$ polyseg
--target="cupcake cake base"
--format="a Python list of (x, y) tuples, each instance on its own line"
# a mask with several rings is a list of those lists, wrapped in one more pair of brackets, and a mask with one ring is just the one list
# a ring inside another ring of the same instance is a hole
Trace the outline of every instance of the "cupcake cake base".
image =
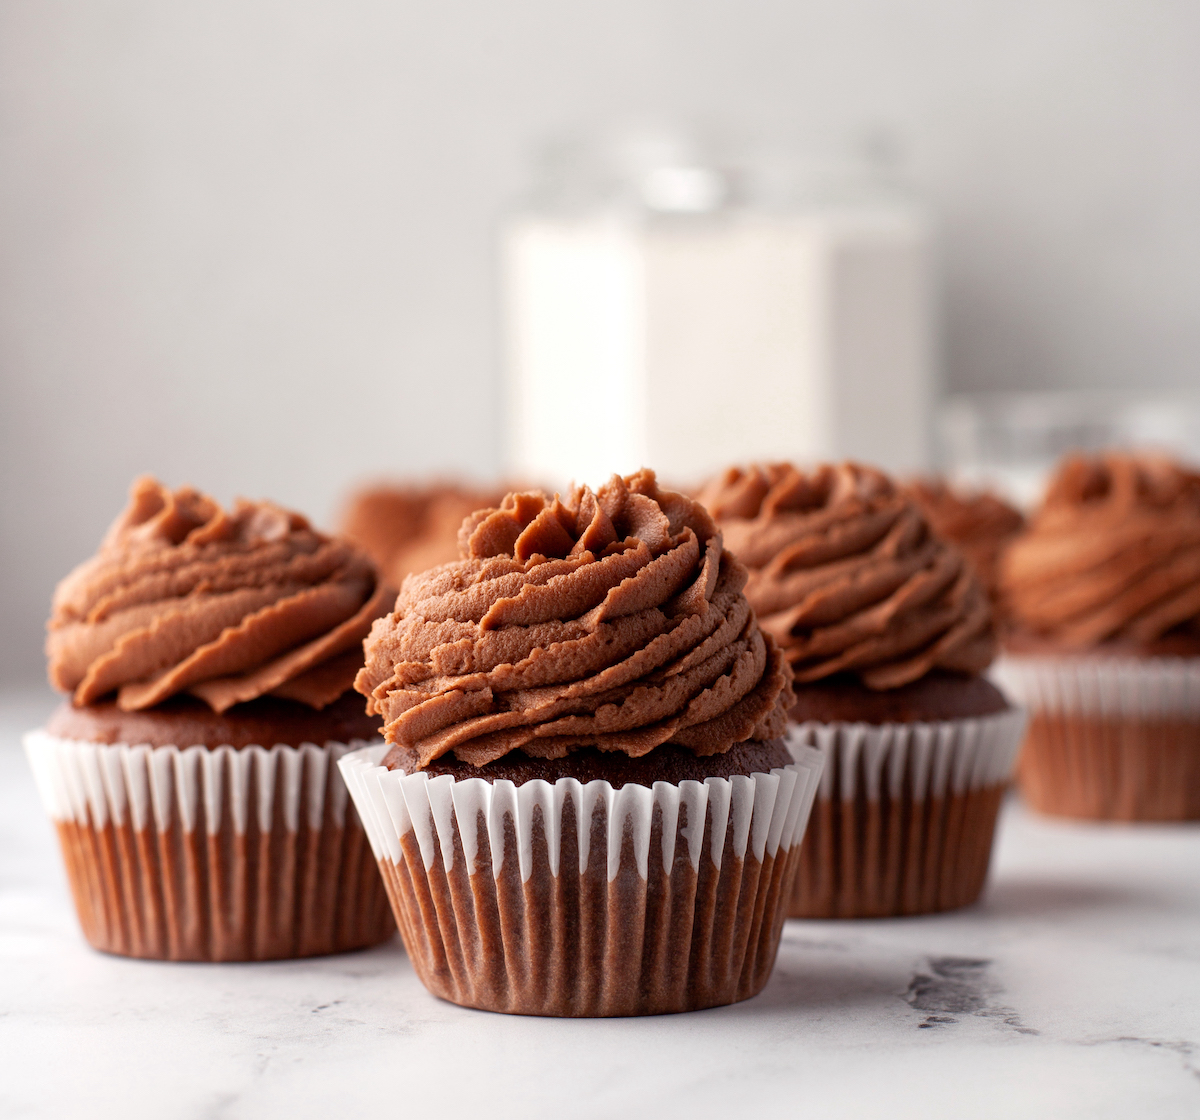
[(1006, 688), (1030, 708), (1029, 730), (1018, 762), (1018, 780), (1022, 795), (1036, 811), (1051, 815), (1093, 820), (1160, 822), (1200, 820), (1200, 657), (1031, 656), (1005, 655), (995, 672)]
[[(368, 843), (334, 763), (362, 742), (263, 746), (251, 744), (172, 746), (102, 741), (122, 730), (123, 714), (108, 710), (68, 712), (52, 718), (50, 729), (89, 731), (101, 741), (85, 741), (38, 730), (25, 736), (25, 746), (45, 807), (55, 824), (78, 917), (87, 941), (97, 949), (125, 956), (175, 961), (237, 961), (305, 957), (368, 947), (392, 936), (394, 924)], [(191, 721), (194, 736), (224, 732), (235, 740), (265, 729), (261, 722), (275, 713), (269, 702), (258, 706), (240, 725), (237, 716), (216, 716), (179, 704), (155, 724), (156, 713), (137, 713), (124, 728), (160, 737), (185, 729), (180, 721)], [(315, 735), (338, 715), (310, 713), (309, 730)]]
[(1022, 795), (1036, 812), (1079, 819), (1133, 822), (1176, 822), (1200, 820), (1200, 719), (1091, 718), (1057, 713), (1038, 713), (1032, 718), (1016, 772)]
[(1024, 723), (1024, 712), (1011, 709), (975, 718), (904, 724), (806, 723), (793, 728), (792, 742), (801, 748), (818, 748), (828, 759), (804, 844), (789, 916), (799, 918), (856, 918), (913, 915), (959, 908), (977, 901), (986, 880), (998, 811), (1011, 774)]
[(998, 811), (1007, 783), (944, 797), (918, 799), (908, 796), (843, 801), (840, 797), (818, 798), (801, 852), (799, 876), (788, 914), (796, 918), (868, 918), (924, 914), (960, 908), (976, 902), (986, 880)]
[(796, 761), (768, 772), (646, 785), (570, 778), (496, 781), (384, 769), (382, 747), (347, 754), (340, 765), (367, 828), (412, 963), (428, 990), (464, 1006), (521, 1014), (563, 1016), (621, 1016), (678, 1012), (741, 1001), (760, 992), (773, 966), (802, 836), (823, 761), (816, 752), (801, 752)]

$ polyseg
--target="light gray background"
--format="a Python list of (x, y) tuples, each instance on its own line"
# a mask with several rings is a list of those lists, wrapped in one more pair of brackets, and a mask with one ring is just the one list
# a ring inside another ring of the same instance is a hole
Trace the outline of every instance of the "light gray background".
[(847, 137), (884, 125), (901, 137), (911, 178), (935, 206), (944, 230), (948, 385), (955, 389), (1099, 386), (1176, 390), (1194, 385), (1200, 352), (1200, 6), (1183, 0), (626, 0), (446, 0), (436, 3), (294, 0), (7, 0), (0, 9), (0, 571), (0, 676), (39, 675), (41, 630), (53, 582), (92, 550), (134, 474), (147, 470), (218, 494), (270, 495), (328, 519), (348, 480), (381, 472), (496, 469), (500, 458), (493, 248), (494, 221), (521, 188), (531, 145), (564, 126), (651, 117), (714, 122), (779, 139), (817, 134)]

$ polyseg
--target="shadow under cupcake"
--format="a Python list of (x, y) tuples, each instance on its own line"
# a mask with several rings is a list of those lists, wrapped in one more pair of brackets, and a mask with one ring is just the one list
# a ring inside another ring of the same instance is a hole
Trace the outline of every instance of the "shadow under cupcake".
[(821, 751), (827, 761), (803, 850), (789, 914), (806, 918), (856, 918), (928, 913), (969, 905), (979, 897), (986, 879), (999, 807), (1008, 784), (1024, 718), (982, 675), (996, 650), (991, 611), (978, 578), (958, 551), (934, 535), (917, 506), (881, 471), (851, 463), (805, 470), (781, 463), (731, 469), (708, 484), (698, 496), (716, 518), (730, 547), (751, 570), (746, 592), (763, 628), (783, 648), (796, 677), (791, 743)]
[(393, 599), (364, 555), (346, 543), (315, 533), (301, 516), (264, 502), (241, 502), (230, 512), (190, 488), (172, 491), (145, 477), (134, 483), (129, 506), (112, 526), (97, 555), (62, 580), (55, 594), (47, 644), (51, 682), (71, 697), (24, 745), (44, 804), (55, 824), (80, 925), (93, 947), (126, 956), (168, 960), (229, 961), (301, 957), (367, 947), (391, 937), (395, 927), (361, 826), (335, 764), (345, 752), (378, 739), (378, 725), (349, 686), (362, 663), (361, 639)]
[(746, 576), (703, 509), (644, 472), (567, 495), (515, 494), (463, 522), (459, 560), (406, 579), (393, 614), (373, 625), (357, 686), (384, 720), (388, 746), (355, 752), (340, 763), (372, 842), (412, 964), (431, 993), (467, 1006), (521, 1014), (604, 1016), (676, 1012), (739, 1001), (760, 992), (773, 967), (806, 821), (822, 763), (818, 752), (791, 754), (784, 742), (790, 675), (779, 650), (760, 631), (742, 591)]

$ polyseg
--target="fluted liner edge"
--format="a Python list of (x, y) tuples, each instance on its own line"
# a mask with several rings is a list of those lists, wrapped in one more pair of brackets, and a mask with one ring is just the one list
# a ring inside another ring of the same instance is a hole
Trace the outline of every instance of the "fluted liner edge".
[(795, 763), (766, 774), (614, 788), (606, 781), (536, 780), (521, 784), (389, 771), (379, 765), (384, 749), (370, 748), (347, 755), (339, 762), (383, 874), (400, 929), (415, 969), (430, 992), (458, 1004), (512, 1013), (567, 1016), (613, 1016), (676, 1012), (744, 1000), (761, 990), (773, 966), (803, 833), (824, 761), (818, 752), (802, 752)]
[(366, 836), (333, 762), (362, 743), (234, 748), (110, 745), (68, 740), (38, 730), (25, 735), (24, 745), (44, 807), (55, 824), (78, 917), (87, 941), (98, 949), (126, 956), (179, 961), (236, 961), (303, 957), (360, 948), (387, 940), (395, 928)]

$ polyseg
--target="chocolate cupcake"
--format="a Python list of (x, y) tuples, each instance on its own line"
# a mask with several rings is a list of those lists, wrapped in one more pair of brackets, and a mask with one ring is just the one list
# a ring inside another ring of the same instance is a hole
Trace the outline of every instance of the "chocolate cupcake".
[(71, 698), (24, 742), (45, 806), (55, 823), (82, 931), (95, 948), (127, 956), (175, 960), (254, 960), (308, 956), (364, 947), (387, 939), (395, 929), (363, 832), (334, 762), (347, 751), (378, 739), (378, 726), (350, 686), (362, 663), (362, 639), (393, 599), (366, 556), (348, 544), (313, 531), (303, 517), (268, 503), (240, 502), (229, 512), (193, 489), (169, 490), (147, 477), (132, 486), (129, 506), (111, 527), (97, 555), (67, 576), (56, 589), (47, 640), (50, 680)]
[(967, 905), (977, 898), (985, 881), (997, 815), (1021, 731), (1022, 717), (982, 675), (996, 650), (990, 611), (982, 586), (959, 552), (933, 534), (918, 508), (880, 471), (850, 463), (804, 471), (785, 463), (731, 469), (708, 485), (699, 496), (715, 517), (731, 549), (751, 570), (745, 592), (763, 628), (783, 649), (796, 677), (792, 743), (820, 750), (828, 760), (805, 842), (790, 914), (796, 917), (862, 917), (925, 913)]
[(1030, 727), (1017, 769), (1021, 792), (1036, 810), (1056, 815), (1101, 820), (1168, 821), (1200, 819), (1200, 474), (1164, 458), (1123, 453), (1094, 457), (1071, 456), (1059, 467), (1029, 528), (1008, 548), (1002, 565), (1001, 589), (1012, 626), (998, 671), (1004, 685), (1030, 709)]
[(362, 488), (351, 495), (339, 523), (340, 534), (362, 548), (373, 560), (385, 582), (399, 588), (405, 576), (456, 559), (458, 555), (458, 531), (464, 518), (476, 510), (498, 505), (506, 491), (446, 482), (437, 482), (424, 485), (380, 485)]
[(746, 577), (703, 508), (642, 472), (567, 496), (520, 493), (465, 520), (459, 537), (462, 559), (406, 579), (393, 614), (374, 623), (357, 686), (384, 721), (388, 747), (357, 752), (340, 763), (370, 835), (411, 961), (430, 992), (456, 1003), (504, 1012), (570, 1016), (630, 1015), (681, 1011), (744, 1000), (762, 989), (773, 964), (821, 758), (812, 751), (793, 759), (784, 741), (790, 675), (780, 651), (759, 629), (742, 591)]
[(924, 478), (911, 481), (901, 489), (918, 506), (934, 534), (957, 547), (973, 568), (995, 609), (997, 605), (999, 560), (1002, 553), (1024, 526), (1024, 518), (1020, 511), (992, 493), (981, 491), (970, 492), (954, 489), (941, 479)]

